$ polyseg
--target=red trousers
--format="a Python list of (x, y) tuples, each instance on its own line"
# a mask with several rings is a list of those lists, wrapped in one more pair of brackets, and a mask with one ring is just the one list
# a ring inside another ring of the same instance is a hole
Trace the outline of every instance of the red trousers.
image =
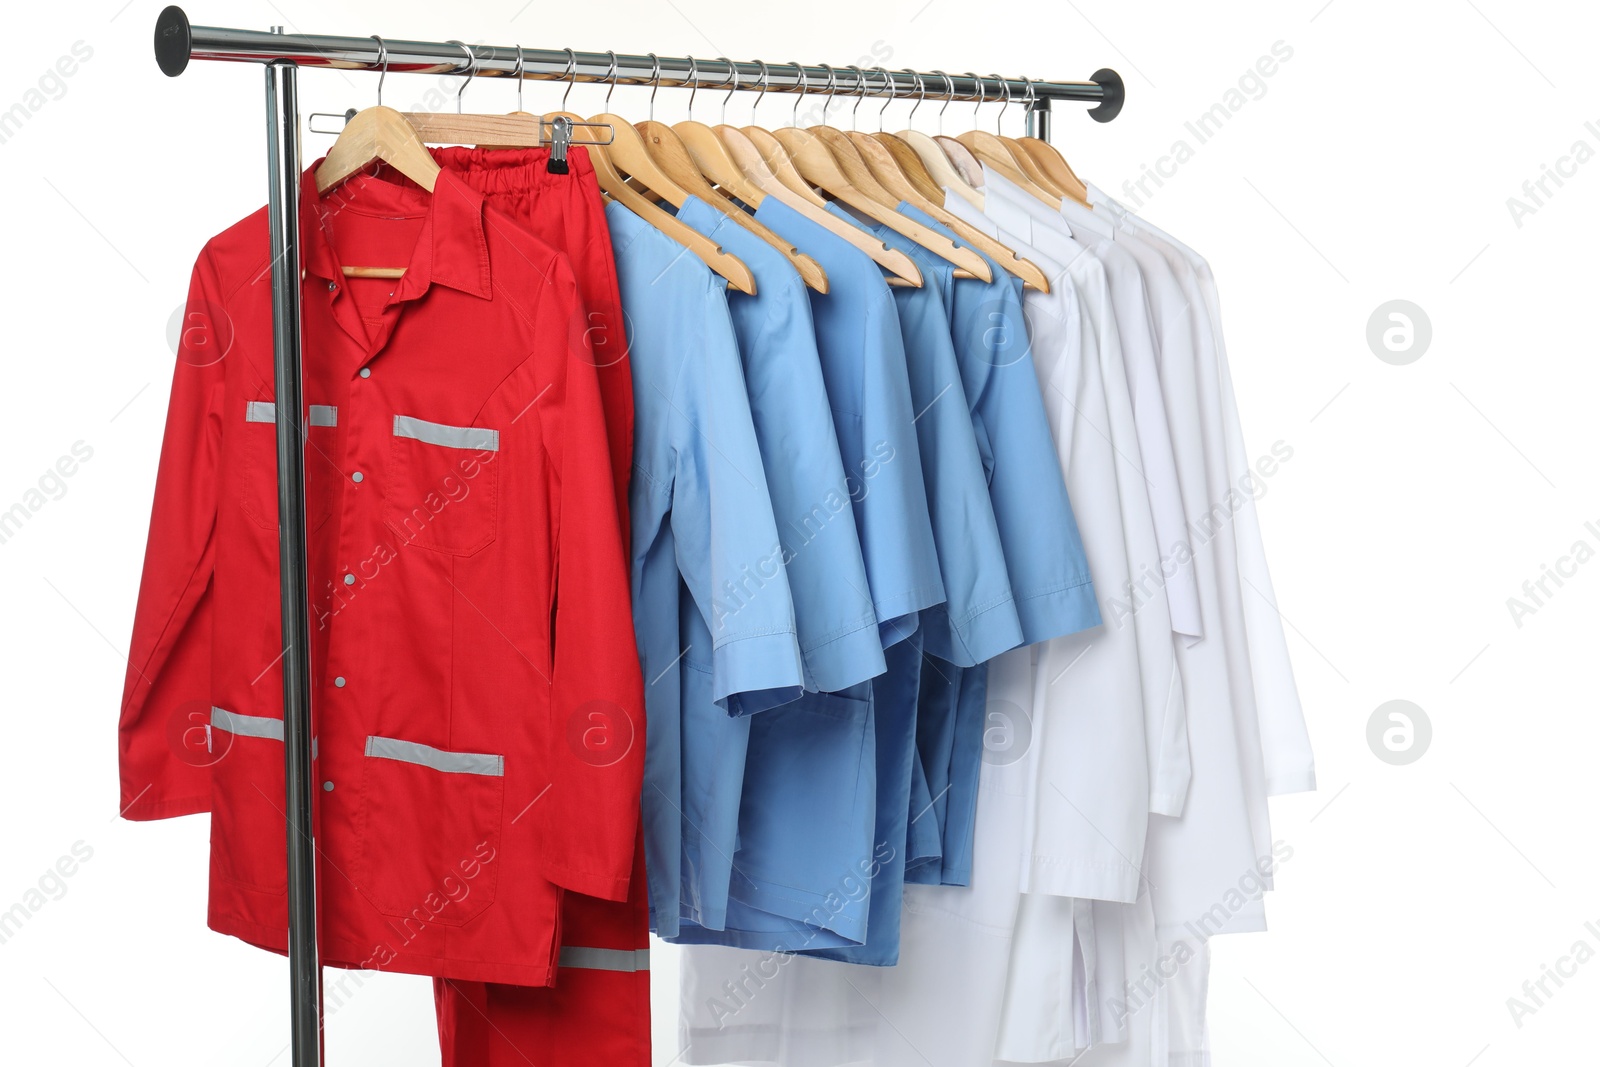
[[(616, 903), (566, 892), (561, 906), (561, 961), (554, 987), (533, 987), (434, 979), (443, 1067), (649, 1067), (651, 1061), (648, 909), (642, 837), (637, 838), (628, 901)], [(551, 247), (568, 254), (585, 311), (583, 321), (565, 326), (585, 333), (596, 358), (621, 529), (625, 544), (629, 531), (627, 497), (632, 458), (633, 397), (620, 297), (603, 203), (586, 150), (575, 146), (569, 152), (569, 174), (550, 174), (547, 149), (434, 148), (436, 160)]]
[(641, 836), (636, 851), (629, 901), (623, 905), (567, 892), (562, 900), (562, 961), (554, 987), (526, 987), (435, 978), (435, 995), (443, 1067), (649, 1067), (651, 1062), (648, 906)]

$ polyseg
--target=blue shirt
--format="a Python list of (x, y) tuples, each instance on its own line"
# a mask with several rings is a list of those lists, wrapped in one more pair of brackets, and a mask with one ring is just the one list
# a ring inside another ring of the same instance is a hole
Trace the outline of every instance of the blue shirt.
[(756, 218), (814, 258), (829, 276), (828, 294), (810, 293), (818, 352), (850, 492), (867, 577), (885, 648), (915, 632), (918, 612), (944, 601), (918, 446), (903, 342), (894, 301), (876, 263), (850, 245), (770, 195), (755, 212)]
[[(960, 666), (973, 666), (1020, 644), (1022, 637), (989, 488), (989, 479), (975, 438), (974, 425), (952, 340), (952, 326), (945, 298), (936, 284), (927, 284), (928, 269), (924, 267), (925, 285), (891, 287), (901, 325), (929, 508), (946, 603), (925, 611), (922, 620), (924, 652)], [(875, 235), (894, 249), (922, 249), (913, 241), (885, 227), (867, 227), (836, 203), (828, 209), (845, 221)], [(947, 284), (953, 268), (947, 261), (942, 261)]]
[[(1096, 626), (1102, 621), (1032, 360), (1021, 297), (1023, 284), (985, 256), (994, 278), (988, 283), (978, 278), (950, 278), (952, 335), (979, 448), (989, 480), (990, 495), (1025, 644), (1031, 644)], [(902, 201), (897, 210), (967, 248), (972, 248), (931, 216)], [(910, 250), (922, 270), (944, 261), (917, 245)], [(887, 242), (890, 230), (877, 229)]]
[[(703, 738), (682, 729), (680, 599), (689, 597), (711, 635), (709, 696), (732, 713), (757, 710), (798, 697), (804, 679), (793, 608), (723, 284), (697, 257), (614, 202), (606, 210), (629, 338), (635, 404), (634, 459), (630, 493), (633, 599), (636, 636), (646, 685), (647, 730), (643, 817), (653, 919), (664, 936), (677, 931), (680, 892), (684, 745), (729, 743), (727, 737)], [(715, 719), (731, 731), (748, 730), (748, 723), (722, 714)]]
[(748, 266), (757, 281), (755, 295), (729, 290), (727, 300), (740, 350), (751, 410), (794, 604), (808, 691), (836, 692), (883, 673), (885, 662), (844, 466), (822, 371), (806, 284), (783, 256), (764, 240), (691, 195), (677, 214), (680, 220), (719, 243)]

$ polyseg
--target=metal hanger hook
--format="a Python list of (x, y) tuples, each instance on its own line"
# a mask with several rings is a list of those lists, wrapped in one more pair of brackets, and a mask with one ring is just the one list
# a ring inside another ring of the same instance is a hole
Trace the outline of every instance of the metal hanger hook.
[(610, 112), (610, 100), (619, 79), (618, 60), (616, 52), (612, 50), (608, 50), (610, 61), (610, 66), (607, 74), (610, 84), (605, 99), (603, 110), (608, 113)]
[(857, 100), (851, 111), (851, 129), (853, 133), (857, 130), (857, 113), (866, 96), (867, 84), (865, 73), (859, 65), (852, 64), (848, 67), (855, 71), (858, 77), (857, 94)]
[(660, 59), (652, 52), (647, 54), (652, 61), (652, 90), (649, 101), (648, 118), (653, 121), (654, 102), (660, 83)]
[(823, 105), (822, 125), (827, 125), (827, 114), (837, 90), (836, 88), (837, 76), (835, 69), (829, 64), (823, 63), (818, 65), (828, 72), (827, 93)]
[(1000, 80), (1004, 91), (1004, 102), (996, 118), (996, 136), (1001, 135), (1001, 121), (1006, 111), (1011, 106), (1012, 93), (1009, 81), (995, 72), (989, 76)]
[(1024, 102), (1025, 124), (1025, 131), (1028, 127), (1026, 125), (1027, 117), (1032, 114), (1036, 100), (1036, 92), (1033, 85), (1032, 79), (1024, 75), (1021, 78), (1025, 84), (1026, 92), (1026, 97)]
[(886, 87), (890, 92), (880, 110), (878, 116), (878, 129), (881, 133), (884, 128), (884, 113), (889, 105), (897, 98), (897, 89), (891, 73), (882, 65), (871, 68), (884, 74), (886, 81)]
[(740, 88), (739, 74), (735, 63), (725, 56), (719, 58), (729, 66), (729, 78), (732, 84), (722, 103), (719, 118), (720, 124), (726, 124), (726, 110), (728, 103)]
[(975, 88), (978, 98), (975, 106), (973, 123), (976, 125), (978, 115), (983, 105), (986, 101), (986, 90), (979, 76), (974, 72), (969, 72), (965, 73), (974, 80)]
[(387, 49), (386, 45), (382, 38), (376, 35), (371, 35), (371, 39), (375, 40), (379, 47), (379, 58), (380, 76), (377, 89), (377, 105), (382, 107), (382, 94), (389, 64)]
[(524, 57), (522, 45), (516, 44), (517, 62), (513, 75), (517, 80), (517, 109), (520, 113), (523, 109)]
[(937, 117), (937, 131), (940, 136), (943, 132), (943, 116), (953, 98), (953, 79), (948, 73), (937, 69), (932, 72), (939, 74), (945, 81), (944, 103), (941, 107)]
[(698, 70), (696, 57), (690, 56), (688, 60), (691, 80), (690, 85), (691, 91), (688, 102), (687, 109), (688, 120), (693, 121), (693, 106), (698, 90)]
[(756, 110), (767, 91), (770, 73), (767, 63), (763, 60), (757, 60), (756, 62), (761, 72), (760, 90), (752, 105), (751, 118), (751, 125), (755, 124)]
[(914, 115), (926, 99), (926, 87), (923, 79), (912, 67), (902, 68), (902, 72), (912, 75), (918, 88), (918, 98), (907, 116), (907, 128), (914, 126)]
[(577, 62), (574, 50), (570, 46), (563, 49), (567, 56), (567, 66), (562, 77), (568, 81), (561, 100), (560, 110), (564, 111), (568, 110), (568, 97), (577, 80)]
[(462, 100), (465, 90), (476, 74), (478, 66), (478, 60), (470, 47), (458, 40), (450, 40), (446, 42), (463, 48), (468, 58), (468, 67), (457, 95), (457, 113), (460, 114), (462, 110)]
[(809, 77), (803, 64), (797, 61), (793, 63), (801, 83), (800, 89), (797, 95), (792, 109), (791, 126), (797, 126), (798, 107), (803, 98), (809, 91)]

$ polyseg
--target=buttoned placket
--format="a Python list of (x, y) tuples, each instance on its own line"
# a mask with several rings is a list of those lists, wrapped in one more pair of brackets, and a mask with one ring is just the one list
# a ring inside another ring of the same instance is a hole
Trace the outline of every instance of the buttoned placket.
[[(319, 582), (314, 573), (312, 586), (331, 589), (321, 671), (313, 674), (323, 679), (313, 707), (322, 741), (315, 755), (314, 779), (321, 779), (322, 803), (335, 803), (338, 781), (355, 770), (369, 716), (362, 711), (364, 693), (360, 653), (376, 638), (364, 633), (360, 622), (371, 614), (371, 600), (358, 596), (366, 580), (357, 572), (377, 544), (389, 542), (381, 516), (384, 468), (379, 441), (386, 440), (389, 415), (382, 404), (381, 357), (407, 307), (427, 290), (397, 297), (398, 280), (387, 296), (376, 321), (367, 318), (338, 267), (340, 261), (328, 218), (315, 203), (305, 207), (316, 220), (305, 236), (314, 244), (306, 257), (309, 265), (303, 292), (307, 304), (320, 296), (329, 318), (340, 328), (321, 337), (307, 336), (306, 350), (326, 361), (329, 372), (315, 375), (339, 394), (327, 398), (339, 411), (333, 450), (328, 457), (337, 484), (332, 487), (332, 518), (325, 528), (324, 554), (312, 556), (331, 577)], [(412, 270), (418, 257), (415, 246), (406, 271)], [(426, 228), (417, 243), (427, 240)]]

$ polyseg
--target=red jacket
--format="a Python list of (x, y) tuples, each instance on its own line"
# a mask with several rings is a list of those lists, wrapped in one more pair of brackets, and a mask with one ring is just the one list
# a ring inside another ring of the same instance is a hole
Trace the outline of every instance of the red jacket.
[[(570, 264), (445, 171), (431, 196), (407, 182), (359, 175), (322, 199), (310, 178), (302, 186), (304, 379), (318, 853), (326, 962), (533, 986), (553, 980), (560, 890), (625, 899), (638, 814), (644, 731), (642, 689), (596, 373)], [(264, 209), (209, 241), (195, 268), (170, 403), (120, 721), (122, 808), (130, 820), (212, 811), (211, 927), (278, 951), (286, 950), (285, 840), (271, 309), (267, 222)], [(340, 264), (406, 265), (399, 281), (343, 278)]]

